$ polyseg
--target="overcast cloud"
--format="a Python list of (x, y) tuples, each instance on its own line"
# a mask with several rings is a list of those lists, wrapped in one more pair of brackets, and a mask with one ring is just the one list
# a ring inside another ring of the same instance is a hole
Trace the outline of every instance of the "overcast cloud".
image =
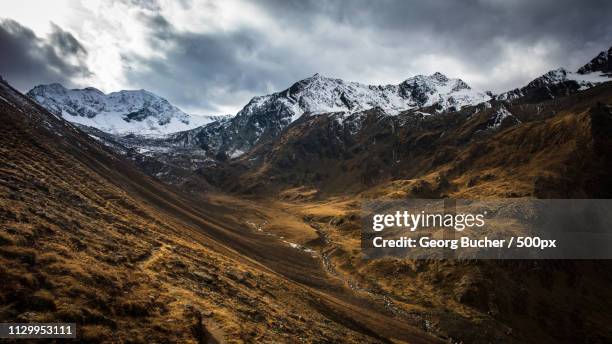
[(95, 86), (106, 92), (130, 88), (151, 90), (187, 111), (204, 114), (235, 113), (254, 96), (284, 89), (294, 82), (318, 72), (326, 76), (374, 84), (398, 83), (411, 76), (439, 71), (451, 77), (459, 77), (475, 88), (499, 92), (520, 86), (551, 69), (561, 67), (575, 69), (612, 45), (612, 1), (535, 0), (357, 1), (298, 1), (276, 0), (253, 1), (137, 0), (97, 1), (61, 0), (32, 4), (25, 0), (19, 4), (1, 3), (0, 14), (6, 18), (0, 25), (0, 74), (24, 92), (39, 83), (60, 82), (69, 86)]
[(26, 90), (36, 83), (43, 83), (60, 82), (70, 86), (74, 85), (73, 79), (77, 79), (92, 76), (84, 61), (88, 51), (69, 33), (64, 31), (57, 25), (51, 24), (51, 33), (44, 38), (39, 37), (31, 30), (10, 19), (0, 21), (0, 74), (16, 87), (22, 90)]

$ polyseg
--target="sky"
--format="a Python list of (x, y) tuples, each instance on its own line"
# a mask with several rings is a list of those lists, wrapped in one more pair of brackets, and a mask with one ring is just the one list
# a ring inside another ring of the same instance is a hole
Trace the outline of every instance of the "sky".
[(92, 86), (106, 92), (128, 89), (148, 89), (190, 113), (207, 115), (218, 114), (234, 114), (253, 97), (283, 90), (295, 82), (317, 73), (330, 77), (371, 84), (397, 84), (414, 75), (441, 72), (450, 77), (459, 77), (476, 89), (501, 92), (522, 86), (551, 69), (562, 67), (575, 70), (600, 52), (612, 46), (612, 1), (534, 0), (435, 0), (428, 1), (392, 0), (367, 1), (355, 0), (250, 0), (199, 1), (195, 0), (0, 0), (0, 75), (24, 93), (35, 85), (57, 82), (71, 88)]

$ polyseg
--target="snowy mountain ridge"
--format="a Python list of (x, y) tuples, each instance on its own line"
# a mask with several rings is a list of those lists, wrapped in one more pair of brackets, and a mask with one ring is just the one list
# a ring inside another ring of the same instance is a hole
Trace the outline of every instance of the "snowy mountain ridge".
[(67, 89), (59, 84), (38, 85), (26, 94), (51, 112), (71, 122), (93, 127), (108, 133), (120, 135), (130, 134), (147, 135), (161, 135), (191, 129), (217, 120), (219, 116), (199, 116), (187, 114), (163, 98), (145, 90), (123, 90), (106, 94), (95, 88), (89, 87), (82, 89)]
[(407, 110), (433, 106), (436, 113), (481, 103), (491, 99), (491, 94), (474, 90), (461, 79), (451, 79), (440, 73), (429, 75), (417, 75), (397, 85), (386, 85), (376, 86), (330, 78), (317, 74), (297, 82), (285, 90), (267, 95), (255, 97), (229, 121), (209, 124), (203, 129), (173, 135), (174, 139), (182, 143), (196, 142), (215, 151), (224, 151), (231, 157), (238, 157), (250, 149), (264, 137), (273, 137), (303, 115), (316, 115), (326, 113), (342, 112), (348, 114), (378, 108), (388, 115), (393, 116)]
[(488, 94), (471, 89), (467, 84), (460, 79), (450, 79), (438, 72), (428, 76), (424, 75), (418, 75), (408, 79), (398, 85), (386, 85), (376, 86), (330, 78), (317, 74), (297, 82), (286, 90), (268, 95), (253, 98), (236, 116), (249, 116), (255, 114), (263, 108), (277, 108), (293, 121), (305, 113), (312, 114), (334, 112), (357, 112), (379, 107), (388, 114), (393, 115), (405, 110), (434, 105), (439, 105), (441, 111), (454, 107), (459, 108), (463, 106), (476, 104), (491, 99)]
[[(283, 130), (302, 117), (330, 114), (343, 126), (351, 127), (366, 110), (375, 109), (385, 116), (396, 116), (407, 111), (417, 111), (427, 116), (458, 110), (464, 107), (494, 101), (512, 102), (519, 99), (525, 102), (538, 102), (568, 95), (611, 80), (612, 48), (601, 53), (574, 73), (561, 68), (553, 70), (533, 80), (525, 86), (497, 95), (472, 89), (469, 85), (460, 79), (449, 78), (441, 73), (414, 76), (396, 85), (370, 85), (327, 77), (317, 74), (294, 83), (282, 91), (252, 98), (235, 116), (199, 117), (186, 114), (162, 98), (146, 91), (123, 91), (105, 94), (94, 88), (69, 90), (57, 84), (37, 86), (27, 94), (52, 112), (70, 121), (93, 127), (105, 132), (118, 135), (135, 134), (139, 136), (151, 134), (164, 134), (162, 146), (205, 151), (210, 156), (236, 158), (247, 152), (260, 143), (278, 136)], [(513, 115), (502, 112), (492, 118), (491, 128), (499, 128), (504, 123), (520, 123)], [(133, 146), (141, 144), (136, 141)]]
[(575, 72), (569, 71), (564, 68), (559, 68), (552, 70), (533, 80), (525, 86), (497, 95), (495, 99), (504, 100), (511, 100), (516, 99), (537, 91), (541, 94), (543, 89), (546, 93), (543, 95), (551, 99), (557, 96), (587, 89), (612, 80), (612, 47), (607, 51), (602, 51), (594, 58)]
[[(491, 99), (489, 94), (473, 90), (460, 79), (450, 79), (439, 72), (428, 76), (418, 75), (408, 79), (398, 85), (375, 86), (325, 77), (318, 74), (295, 83), (286, 90), (268, 95), (255, 97), (237, 114), (238, 122), (243, 123), (253, 116), (256, 131), (264, 131), (267, 123), (280, 130), (304, 114), (316, 114), (332, 112), (342, 112), (353, 113), (378, 107), (390, 115), (395, 115), (404, 110), (435, 105), (441, 111), (479, 103)], [(146, 90), (120, 91), (106, 94), (95, 88), (89, 87), (82, 89), (68, 89), (57, 83), (37, 86), (28, 92), (29, 96), (51, 112), (71, 122), (93, 127), (108, 133), (119, 135), (133, 134), (142, 135), (164, 135), (194, 129), (222, 118), (225, 116), (202, 116), (188, 115), (162, 98)], [(223, 125), (229, 127), (232, 122), (227, 122)]]
[(602, 51), (588, 63), (579, 69), (578, 69), (577, 73), (581, 74), (598, 73), (601, 75), (612, 77), (612, 46), (606, 51)]

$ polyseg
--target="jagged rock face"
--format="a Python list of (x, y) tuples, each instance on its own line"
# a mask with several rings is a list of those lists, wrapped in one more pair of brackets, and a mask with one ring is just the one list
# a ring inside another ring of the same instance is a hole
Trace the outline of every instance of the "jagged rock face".
[(578, 70), (578, 73), (582, 74), (586, 74), (591, 73), (600, 72), (605, 75), (612, 76), (612, 47), (607, 51), (602, 51), (600, 54)]
[(495, 131), (508, 127), (517, 125), (522, 122), (508, 110), (505, 106), (501, 105), (491, 116), (487, 124), (487, 129)]
[(105, 94), (97, 89), (91, 87), (82, 89), (67, 89), (60, 84), (38, 85), (26, 94), (51, 112), (71, 122), (93, 127), (108, 133), (123, 135), (132, 133), (144, 135), (153, 134), (165, 134), (182, 130), (187, 130), (211, 122), (217, 118), (211, 117), (190, 116), (171, 104), (165, 99), (145, 90), (122, 91)]
[(454, 108), (458, 109), (466, 105), (472, 105), (491, 99), (488, 94), (472, 90), (466, 83), (459, 79), (450, 79), (439, 72), (429, 76), (418, 75), (397, 85), (374, 86), (324, 77), (318, 74), (298, 82), (282, 92), (253, 98), (233, 119), (225, 122), (212, 124), (204, 129), (198, 129), (191, 133), (179, 133), (173, 138), (182, 142), (197, 142), (203, 147), (207, 147), (219, 152), (226, 152), (231, 157), (238, 157), (264, 138), (273, 137), (290, 124), (305, 114), (312, 115), (335, 112), (354, 113), (374, 108), (379, 108), (388, 115), (395, 115), (402, 111), (434, 105), (439, 112)]
[[(176, 146), (188, 148), (191, 147), (205, 150), (209, 156), (224, 155), (223, 147), (226, 142), (231, 142), (233, 137), (228, 128), (229, 128), (232, 123), (233, 118), (225, 118), (191, 130), (179, 132), (169, 135), (165, 140), (170, 142)], [(234, 130), (238, 130), (237, 126), (234, 124)], [(249, 132), (246, 128), (242, 131)]]

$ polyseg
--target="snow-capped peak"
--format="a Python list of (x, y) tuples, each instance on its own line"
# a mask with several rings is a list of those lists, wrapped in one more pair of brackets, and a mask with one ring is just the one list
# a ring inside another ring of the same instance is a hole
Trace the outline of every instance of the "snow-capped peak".
[(567, 92), (584, 90), (595, 86), (602, 83), (612, 81), (612, 70), (610, 66), (612, 59), (612, 47), (607, 54), (603, 52), (584, 66), (579, 69), (575, 72), (571, 72), (564, 68), (559, 68), (552, 70), (533, 80), (524, 87), (503, 93), (497, 96), (497, 99), (504, 100), (512, 100), (522, 97), (539, 89), (547, 90), (548, 97), (552, 98), (556, 97), (550, 89), (557, 87), (567, 88), (568, 90), (560, 93), (567, 94)]
[(511, 100), (519, 98), (539, 90), (546, 90), (547, 98), (555, 98), (555, 94), (550, 89), (555, 88), (567, 89), (564, 91), (558, 91), (561, 95), (577, 91), (585, 90), (604, 82), (612, 81), (612, 75), (608, 75), (597, 72), (592, 72), (588, 73), (583, 70), (583, 72), (571, 72), (564, 68), (558, 68), (550, 71), (543, 75), (532, 80), (527, 86), (503, 93), (497, 96), (497, 99), (504, 100)]
[(602, 51), (594, 58), (588, 63), (582, 67), (577, 71), (580, 74), (598, 73), (612, 77), (612, 47), (610, 47), (608, 51)]
[(575, 72), (568, 71), (564, 68), (559, 68), (552, 70), (533, 80), (524, 87), (515, 89), (498, 95), (495, 99), (504, 100), (512, 100), (527, 96), (535, 97), (540, 100), (543, 97), (550, 99), (560, 96), (566, 95), (573, 92), (580, 91), (590, 88), (602, 83), (612, 81), (612, 46), (607, 52), (603, 51), (589, 62)]
[(124, 90), (107, 94), (93, 87), (89, 87), (81, 89), (68, 89), (57, 83), (46, 85), (38, 85), (26, 94), (51, 112), (71, 122), (89, 126), (114, 134), (124, 134), (155, 135), (166, 134), (191, 129), (212, 122), (215, 118), (188, 115), (164, 99), (146, 90)]
[[(440, 72), (429, 75), (418, 75), (408, 79), (397, 85), (370, 85), (327, 77), (317, 73), (295, 83), (285, 90), (268, 95), (255, 97), (232, 119), (218, 125), (211, 124), (198, 134), (207, 147), (223, 148), (232, 158), (243, 152), (247, 151), (263, 137), (276, 135), (286, 127), (302, 116), (341, 112), (346, 115), (376, 108), (391, 116), (396, 115), (403, 111), (425, 107), (434, 106), (436, 111), (440, 112), (454, 108), (459, 109), (464, 106), (477, 104), (491, 99), (490, 94), (473, 90), (462, 80), (449, 78)], [(343, 118), (348, 116), (336, 117)]]
[(439, 72), (428, 76), (420, 75), (408, 79), (398, 85), (368, 85), (360, 83), (325, 77), (317, 73), (310, 77), (297, 82), (284, 91), (265, 96), (255, 97), (239, 112), (238, 116), (250, 116), (264, 112), (273, 112), (286, 119), (289, 124), (305, 113), (313, 114), (335, 112), (347, 112), (352, 113), (378, 107), (390, 115), (394, 115), (402, 111), (425, 106), (438, 105), (442, 111), (452, 107), (459, 108), (463, 106), (476, 104), (491, 99), (486, 93), (472, 90), (466, 83), (459, 79), (450, 79)]
[(431, 75), (418, 75), (408, 79), (399, 85), (401, 91), (410, 95), (416, 106), (412, 107), (424, 107), (434, 105), (438, 105), (441, 110), (446, 110), (452, 107), (459, 109), (464, 106), (469, 105), (474, 105), (489, 100), (490, 96), (483, 92), (474, 91), (467, 83), (460, 79), (451, 79), (441, 73), (437, 72)]

